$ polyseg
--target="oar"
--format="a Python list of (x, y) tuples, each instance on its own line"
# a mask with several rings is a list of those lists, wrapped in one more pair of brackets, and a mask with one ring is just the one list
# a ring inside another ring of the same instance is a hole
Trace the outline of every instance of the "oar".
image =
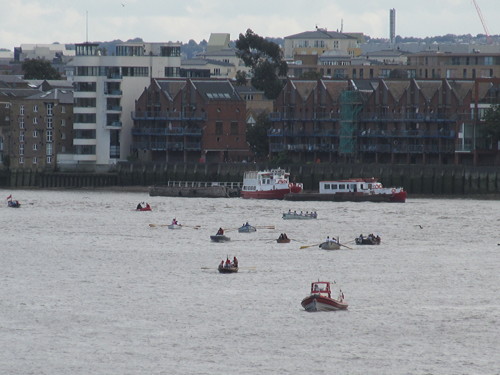
[(152, 227), (168, 227), (169, 224), (151, 224), (150, 222), (149, 226)]
[(351, 250), (355, 250), (354, 249), (343, 244), (339, 243), (338, 242), (339, 245), (347, 248)]
[(300, 249), (303, 249), (316, 246), (318, 246), (322, 243), (317, 243), (319, 244), (307, 245), (301, 246)]
[(255, 226), (255, 228), (260, 229), (275, 229), (275, 226), (274, 225), (270, 225), (268, 226)]
[(192, 226), (190, 225), (181, 224), (181, 226), (190, 228), (197, 229), (197, 230), (201, 228), (201, 226), (199, 225)]

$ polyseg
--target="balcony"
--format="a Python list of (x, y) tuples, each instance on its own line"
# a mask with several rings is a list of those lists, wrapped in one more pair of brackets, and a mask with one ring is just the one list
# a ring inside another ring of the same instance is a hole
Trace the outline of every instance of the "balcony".
[(105, 90), (104, 93), (105, 95), (112, 96), (121, 96), (123, 94), (122, 91), (123, 90)]
[(273, 112), (269, 114), (269, 120), (273, 122), (288, 121), (340, 121), (340, 114), (336, 113), (320, 113), (304, 114), (306, 115), (291, 113)]
[[(182, 151), (185, 149), (187, 150), (188, 143), (184, 144), (183, 142), (171, 142), (155, 141), (153, 142), (143, 141), (141, 142), (134, 142), (132, 146), (133, 149), (143, 150), (160, 151)], [(193, 143), (188, 145), (194, 147), (189, 149), (192, 150), (201, 150), (201, 144), (199, 143), (197, 144)], [(195, 148), (197, 145), (200, 148)]]
[(120, 121), (112, 121), (114, 122), (107, 123), (106, 126), (108, 128), (121, 128), (122, 126), (122, 122)]
[(273, 129), (269, 129), (267, 133), (268, 137), (338, 137), (337, 133), (333, 130), (313, 131), (305, 131), (289, 130)]
[(359, 118), (360, 121), (367, 122), (454, 122), (458, 119), (458, 115), (456, 114), (447, 115), (443, 114), (402, 113), (400, 114), (393, 113), (362, 113)]
[(194, 136), (201, 137), (202, 133), (202, 129), (198, 129), (188, 128), (188, 129), (180, 127), (174, 127), (170, 128), (132, 128), (132, 135), (141, 136)]
[(133, 120), (148, 120), (183, 121), (190, 120), (197, 121), (201, 121), (206, 120), (206, 113), (192, 114), (188, 114), (180, 112), (172, 111), (133, 111), (131, 114)]
[(201, 142), (186, 142), (184, 148), (187, 151), (200, 151), (201, 149)]
[(437, 138), (454, 139), (456, 134), (454, 130), (434, 130), (430, 131), (422, 130), (395, 130), (389, 131), (368, 129), (364, 131), (359, 132), (358, 136), (361, 138), (413, 138)]

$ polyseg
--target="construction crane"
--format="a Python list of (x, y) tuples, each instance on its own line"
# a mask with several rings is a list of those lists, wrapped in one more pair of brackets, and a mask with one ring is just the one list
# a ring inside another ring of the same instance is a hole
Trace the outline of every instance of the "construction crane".
[(489, 32), (485, 21), (480, 8), (476, 1), (474, 0), (472, 0), (473, 3), (476, 9), (481, 22), (484, 30), (488, 44), (489, 44), (492, 42), (491, 37), (489, 34)]

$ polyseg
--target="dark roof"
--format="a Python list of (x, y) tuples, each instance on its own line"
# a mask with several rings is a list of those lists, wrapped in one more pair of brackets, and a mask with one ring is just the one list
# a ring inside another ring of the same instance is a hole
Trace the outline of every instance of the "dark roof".
[(256, 89), (256, 88), (250, 85), (242, 85), (240, 86), (236, 85), (234, 87), (239, 94), (244, 94), (259, 93), (263, 93), (263, 91), (261, 90)]
[(191, 80), (192, 84), (201, 95), (210, 100), (242, 100), (235, 88), (230, 81), (226, 80)]
[(73, 90), (59, 89), (57, 88), (46, 92), (40, 92), (27, 98), (28, 99), (40, 100), (41, 99), (53, 100), (57, 100), (61, 103), (69, 104), (73, 103)]
[(22, 88), (18, 89), (6, 88), (0, 88), (0, 97), (19, 98), (25, 98), (31, 96), (40, 92), (40, 91), (36, 89)]
[(160, 88), (170, 100), (174, 100), (172, 99), (184, 88), (186, 84), (186, 80), (179, 80), (173, 79), (171, 80), (155, 79), (155, 81)]

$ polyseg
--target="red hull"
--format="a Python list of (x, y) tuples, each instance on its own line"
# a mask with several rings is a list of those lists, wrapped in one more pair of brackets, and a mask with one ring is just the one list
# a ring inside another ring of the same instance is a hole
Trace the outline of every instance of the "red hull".
[(249, 199), (283, 199), (285, 195), (290, 193), (290, 189), (283, 189), (279, 190), (257, 191), (241, 191), (240, 195), (242, 198)]
[(403, 192), (394, 193), (391, 198), (390, 201), (392, 202), (396, 202), (405, 203), (407, 196), (407, 192), (405, 191), (401, 191)]
[(258, 191), (241, 191), (240, 196), (246, 199), (284, 199), (285, 195), (292, 193), (298, 193), (302, 192), (302, 188), (300, 184), (290, 184), (289, 188), (285, 189), (279, 189)]
[(308, 311), (324, 311), (345, 310), (348, 308), (348, 304), (339, 301), (334, 299), (318, 295), (312, 295), (303, 299), (301, 305)]

